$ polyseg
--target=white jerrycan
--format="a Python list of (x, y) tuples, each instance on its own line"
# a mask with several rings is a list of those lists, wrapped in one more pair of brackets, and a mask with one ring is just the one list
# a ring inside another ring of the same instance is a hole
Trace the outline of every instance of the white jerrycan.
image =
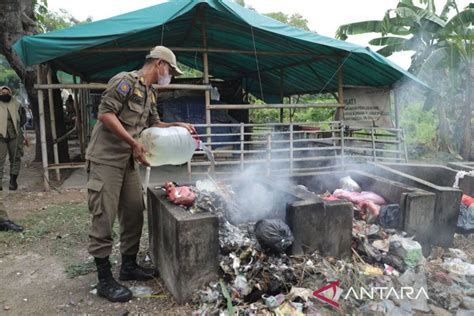
[(200, 146), (199, 141), (194, 138), (184, 127), (169, 127), (165, 128), (151, 127), (143, 131), (140, 136), (140, 141), (147, 151), (146, 158), (150, 165), (150, 166), (175, 165), (179, 165), (190, 161), (196, 149)]

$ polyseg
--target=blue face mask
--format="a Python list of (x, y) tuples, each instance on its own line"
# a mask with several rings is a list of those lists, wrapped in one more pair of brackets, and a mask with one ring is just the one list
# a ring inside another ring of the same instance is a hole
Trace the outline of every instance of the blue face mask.
[(11, 101), (11, 95), (0, 95), (0, 101), (3, 102), (7, 103)]

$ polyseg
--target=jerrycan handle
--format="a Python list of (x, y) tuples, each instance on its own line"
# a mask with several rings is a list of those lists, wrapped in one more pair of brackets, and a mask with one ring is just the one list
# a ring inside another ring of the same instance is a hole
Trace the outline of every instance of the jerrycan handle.
[(193, 138), (196, 144), (196, 145), (195, 149), (198, 150), (196, 149), (202, 150), (202, 145), (203, 147), (202, 141), (201, 141), (199, 136), (196, 130), (193, 127), (193, 133), (191, 133), (191, 135)]

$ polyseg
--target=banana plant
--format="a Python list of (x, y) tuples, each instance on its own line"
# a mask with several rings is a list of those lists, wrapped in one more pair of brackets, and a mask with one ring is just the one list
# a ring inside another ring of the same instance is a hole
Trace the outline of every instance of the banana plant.
[(440, 149), (454, 153), (453, 142), (449, 134), (450, 129), (448, 119), (452, 121), (457, 129), (461, 129), (460, 155), (464, 158), (469, 158), (471, 149), (471, 119), (473, 60), (473, 38), (474, 4), (472, 3), (462, 10), (459, 10), (455, 0), (447, 0), (439, 14), (437, 14), (434, 0), (418, 0), (415, 5), (414, 0), (400, 0), (396, 8), (387, 10), (383, 19), (359, 22), (343, 25), (338, 28), (336, 37), (344, 40), (351, 35), (371, 33), (381, 33), (380, 37), (372, 39), (369, 44), (380, 47), (377, 52), (385, 56), (389, 56), (397, 52), (406, 51), (413, 52), (411, 64), (408, 70), (417, 75), (434, 88), (427, 97), (424, 107), (436, 106), (439, 119), (438, 140)]

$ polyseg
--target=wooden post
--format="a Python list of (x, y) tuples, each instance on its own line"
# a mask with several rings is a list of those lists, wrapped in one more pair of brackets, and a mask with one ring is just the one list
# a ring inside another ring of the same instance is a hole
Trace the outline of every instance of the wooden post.
[[(205, 94), (205, 105), (206, 123), (208, 126), (206, 127), (207, 141), (208, 146), (210, 150), (212, 150), (211, 139), (211, 126), (210, 128), (211, 120), (210, 97), (210, 91), (206, 89)], [(209, 74), (208, 59), (208, 55), (207, 50), (203, 51), (203, 63), (204, 85), (209, 85)], [(203, 49), (207, 49), (207, 38), (206, 25), (205, 20), (203, 14), (202, 23), (202, 41)]]
[[(38, 90), (38, 98), (40, 129), (41, 148), (42, 156), (43, 174), (44, 186), (45, 192), (50, 190), (49, 182), (48, 161), (47, 149), (46, 136), (45, 116), (44, 105), (44, 94), (43, 90)], [(40, 84), (41, 82), (41, 65), (37, 65), (37, 83)]]
[(372, 148), (373, 154), (373, 160), (375, 163), (376, 159), (376, 148), (374, 132), (374, 128), (372, 126), (371, 131)]
[(245, 147), (244, 144), (245, 136), (245, 132), (244, 123), (241, 122), (240, 125), (240, 169), (242, 173), (244, 170), (244, 151)]
[[(83, 141), (82, 132), (82, 117), (81, 119), (82, 113), (81, 108), (79, 105), (79, 101), (77, 88), (73, 90), (74, 98), (74, 104), (76, 115), (76, 126), (78, 137), (78, 138), (80, 145), (81, 158), (84, 159), (85, 157), (85, 147)], [(75, 84), (77, 83), (77, 79), (76, 75), (73, 75), (73, 83)]]
[[(284, 71), (282, 68), (280, 71), (280, 92), (281, 100), (280, 100), (283, 105), (284, 101)], [(284, 109), (282, 107), (280, 110), (280, 123), (284, 123), (283, 122)], [(289, 110), (290, 112), (291, 114), (291, 110)]]
[(344, 104), (343, 85), (343, 69), (342, 62), (341, 64), (338, 71), (338, 102), (340, 106), (341, 107), (336, 110), (336, 120), (343, 120), (344, 118)]
[[(48, 89), (48, 96), (49, 104), (50, 116), (52, 135), (53, 143), (54, 163), (57, 164), (59, 163), (58, 146), (57, 140), (56, 125), (55, 112), (53, 95), (53, 91), (52, 89)], [(52, 84), (52, 69), (48, 67), (47, 76), (47, 82), (48, 84)], [(56, 177), (57, 181), (60, 181), (60, 170), (56, 168)]]
[(292, 122), (290, 121), (289, 129), (290, 133), (290, 149), (289, 156), (290, 164), (289, 168), (290, 170), (290, 174), (293, 174), (293, 169), (294, 165), (293, 161), (294, 157), (294, 127)]
[(272, 154), (272, 137), (271, 133), (268, 133), (267, 136), (267, 160), (266, 171), (266, 175), (269, 176), (271, 175)]

